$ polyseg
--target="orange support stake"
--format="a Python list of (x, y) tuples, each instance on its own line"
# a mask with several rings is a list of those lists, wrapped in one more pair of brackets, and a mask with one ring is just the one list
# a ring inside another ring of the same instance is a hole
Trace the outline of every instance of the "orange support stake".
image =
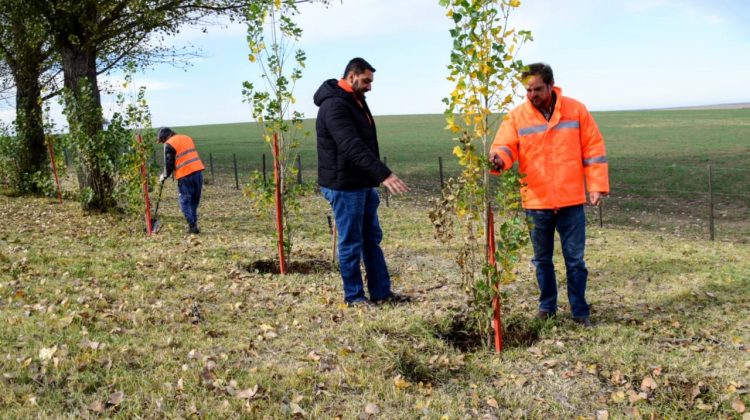
[[(499, 282), (495, 286), (495, 294), (492, 301), (493, 313), (493, 324), (494, 334), (495, 352), (498, 353), (502, 351), (503, 346), (501, 312), (501, 306), (499, 296), (499, 289), (500, 285)], [(488, 263), (495, 267), (496, 267), (496, 262), (495, 257), (496, 247), (494, 229), (494, 215), (490, 204), (488, 204), (487, 211), (487, 235)]]
[(276, 214), (276, 223), (278, 238), (279, 268), (281, 274), (286, 274), (286, 264), (284, 252), (283, 218), (282, 208), (281, 179), (280, 163), (278, 157), (279, 153), (278, 138), (277, 133), (274, 133), (272, 146), (274, 161), (275, 202)]
[[(150, 199), (149, 195), (148, 186), (148, 175), (144, 157), (141, 164), (140, 169), (142, 180), (143, 191), (144, 195), (145, 209), (144, 217), (146, 222), (147, 234), (151, 237), (153, 228), (152, 224)], [(137, 134), (138, 145), (142, 145), (142, 138), (140, 134)]]
[(56, 167), (55, 157), (52, 137), (48, 135), (46, 138), (47, 139), (47, 143), (50, 160), (54, 175), (57, 188), (57, 192), (59, 203), (62, 204), (62, 199), (61, 188), (59, 180), (58, 173)]

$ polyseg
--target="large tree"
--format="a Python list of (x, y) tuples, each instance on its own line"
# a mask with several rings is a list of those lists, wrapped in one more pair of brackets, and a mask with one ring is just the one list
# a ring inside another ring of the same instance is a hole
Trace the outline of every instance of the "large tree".
[(175, 33), (181, 25), (200, 22), (202, 18), (214, 14), (239, 14), (240, 9), (248, 2), (240, 0), (26, 0), (29, 5), (39, 10), (38, 18), (44, 24), (62, 63), (65, 97), (65, 111), (74, 148), (77, 154), (79, 166), (79, 184), (87, 199), (83, 201), (85, 210), (107, 211), (115, 206), (112, 194), (114, 187), (113, 169), (115, 165), (118, 150), (114, 150), (103, 130), (100, 88), (97, 77), (103, 69), (111, 69), (126, 60), (143, 60), (147, 62), (154, 53), (165, 51), (157, 47), (149, 47), (154, 35)]
[(37, 186), (29, 181), (33, 173), (48, 171), (45, 145), (41, 97), (44, 84), (43, 73), (52, 67), (51, 58), (53, 54), (43, 25), (35, 17), (38, 12), (34, 5), (24, 0), (0, 0), (0, 58), (7, 67), (8, 77), (3, 77), (3, 94), (7, 95), (13, 86), (15, 92), (16, 114), (16, 133), (20, 138), (16, 159), (18, 190), (36, 192)]

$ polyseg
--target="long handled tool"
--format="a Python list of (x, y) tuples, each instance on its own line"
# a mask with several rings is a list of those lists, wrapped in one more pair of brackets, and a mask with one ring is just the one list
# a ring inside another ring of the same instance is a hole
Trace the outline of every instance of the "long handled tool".
[(152, 233), (158, 233), (160, 229), (161, 225), (157, 218), (158, 211), (161, 198), (163, 189), (163, 186), (166, 179), (161, 181), (159, 188), (156, 204), (154, 213), (151, 219)]

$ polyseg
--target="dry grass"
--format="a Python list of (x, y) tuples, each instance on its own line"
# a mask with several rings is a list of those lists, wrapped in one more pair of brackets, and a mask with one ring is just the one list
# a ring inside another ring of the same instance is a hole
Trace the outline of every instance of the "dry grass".
[[(247, 271), (252, 262), (273, 256), (271, 225), (254, 217), (235, 191), (209, 185), (202, 206), (201, 236), (186, 236), (170, 184), (160, 211), (165, 228), (152, 239), (142, 235), (142, 221), (102, 215), (82, 216), (76, 203), (53, 204), (50, 200), (0, 197), (0, 411), (2, 418), (80, 416), (136, 417), (371, 418), (547, 418), (649, 416), (676, 418), (740, 418), (750, 399), (750, 245), (690, 241), (669, 235), (591, 228), (587, 258), (591, 274), (588, 296), (593, 307), (594, 329), (584, 330), (565, 318), (568, 312), (562, 288), (561, 318), (545, 323), (534, 320), (536, 288), (526, 254), (518, 282), (504, 289), (505, 352), (498, 357), (461, 332), (460, 311), (463, 305), (451, 254), (434, 241), (425, 208), (398, 197), (380, 211), (387, 237), (384, 246), (396, 289), (416, 295), (414, 304), (353, 310), (342, 305), (339, 274), (324, 268), (309, 274), (272, 275)], [(299, 259), (329, 260), (330, 248), (324, 200), (315, 198), (306, 203), (306, 219), (296, 240)]]

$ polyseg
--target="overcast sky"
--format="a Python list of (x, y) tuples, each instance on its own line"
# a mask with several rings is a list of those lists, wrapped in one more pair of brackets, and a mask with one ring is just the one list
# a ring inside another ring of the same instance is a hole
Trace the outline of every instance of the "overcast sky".
[[(553, 67), (557, 84), (565, 94), (580, 100), (594, 111), (621, 110), (750, 102), (750, 0), (524, 0), (521, 6), (511, 17), (511, 26), (532, 31), (534, 41), (523, 46), (520, 57), (526, 63), (545, 61)], [(335, 0), (331, 6), (303, 5), (298, 20), (304, 31), (300, 47), (307, 52), (307, 66), (295, 92), (298, 101), (295, 109), (314, 119), (316, 110), (311, 97), (322, 81), (329, 78), (339, 78), (348, 59), (357, 56), (364, 57), (377, 69), (372, 91), (367, 96), (374, 115), (441, 113), (445, 107), (441, 101), (453, 88), (445, 79), (452, 41), (448, 32), (453, 24), (436, 0), (343, 0), (343, 4)], [(247, 60), (246, 30), (242, 24), (224, 28), (210, 28), (207, 34), (197, 29), (186, 29), (172, 41), (176, 45), (193, 45), (200, 48), (202, 56), (185, 69), (162, 66), (136, 75), (136, 84), (147, 86), (147, 99), (152, 112), (154, 126), (176, 126), (250, 121), (249, 105), (242, 103), (242, 81), (259, 82), (259, 67)], [(6, 123), (13, 119), (14, 109), (5, 107), (0, 110), (0, 116)], [(105, 114), (113, 111), (111, 98), (105, 98)]]

